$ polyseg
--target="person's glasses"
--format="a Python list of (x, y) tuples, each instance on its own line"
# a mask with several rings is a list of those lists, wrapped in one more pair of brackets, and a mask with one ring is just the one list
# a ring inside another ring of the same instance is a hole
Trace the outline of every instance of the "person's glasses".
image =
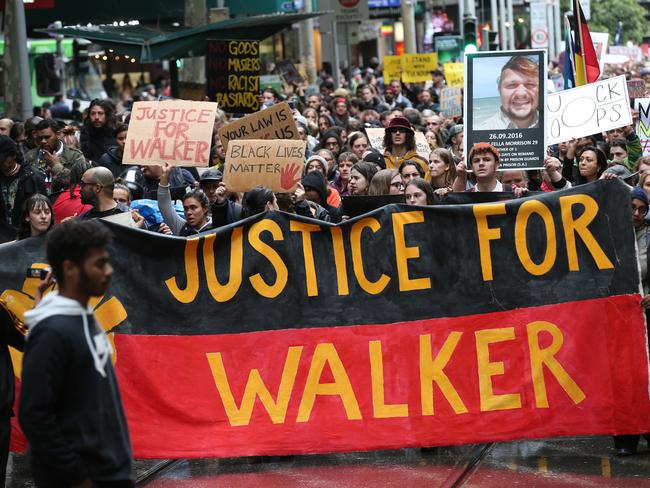
[[(80, 182), (80, 187), (83, 188), (84, 186), (91, 185), (98, 185), (98, 183), (94, 182), (86, 182), (82, 180)], [(99, 185), (102, 186), (104, 185)]]
[(638, 206), (638, 207), (633, 204), (631, 206), (632, 212), (633, 214), (638, 212), (641, 215), (647, 215), (648, 211), (648, 207), (646, 206)]
[(391, 133), (401, 133), (406, 134), (407, 130), (403, 128), (394, 128), (390, 130), (393, 132)]

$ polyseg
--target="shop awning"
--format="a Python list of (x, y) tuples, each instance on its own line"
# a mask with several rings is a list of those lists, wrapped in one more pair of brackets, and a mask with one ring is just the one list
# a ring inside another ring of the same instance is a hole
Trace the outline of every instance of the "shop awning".
[(83, 38), (119, 53), (135, 57), (140, 63), (147, 63), (170, 59), (177, 59), (204, 55), (208, 39), (235, 40), (261, 40), (289, 27), (296, 22), (323, 15), (323, 12), (296, 14), (276, 14), (234, 18), (198, 27), (188, 28), (181, 28), (166, 31), (142, 25), (129, 25), (67, 26), (59, 29), (51, 28), (36, 30), (50, 34), (59, 34), (71, 38)]

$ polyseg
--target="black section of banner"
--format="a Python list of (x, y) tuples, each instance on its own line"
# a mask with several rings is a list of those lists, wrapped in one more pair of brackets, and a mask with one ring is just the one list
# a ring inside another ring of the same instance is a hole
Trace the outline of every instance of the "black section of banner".
[[(109, 294), (118, 297), (129, 315), (119, 330), (140, 334), (205, 334), (397, 322), (440, 317), (451, 317), (634, 293), (638, 293), (638, 273), (635, 255), (635, 239), (631, 222), (629, 188), (618, 181), (602, 181), (568, 190), (494, 204), (423, 207), (392, 205), (337, 226), (274, 211), (216, 231), (216, 244), (204, 235), (190, 264), (199, 263), (193, 280), (187, 285), (185, 255), (189, 241), (111, 225), (116, 237), (111, 253), (115, 273)], [(44, 260), (41, 241), (33, 239), (0, 247), (0, 290), (21, 288), (28, 265)], [(532, 201), (542, 202), (537, 208), (548, 209), (547, 220), (556, 236), (547, 250), (547, 237), (543, 218), (534, 213), (525, 221), (519, 215), (519, 229), (526, 229), (527, 248), (533, 263), (539, 264), (556, 252), (552, 267), (537, 276), (526, 270), (520, 259), (523, 247), (514, 242), (520, 208)], [(214, 256), (216, 275), (222, 286), (229, 282), (232, 233), (241, 233), (243, 264), (233, 266), (234, 276), (242, 269), (241, 284), (229, 290), (209, 288), (205, 264)], [(563, 225), (587, 215), (582, 204), (576, 202), (578, 196), (593, 203), (594, 216), (582, 234), (574, 232), (578, 271), (569, 271), (568, 245)], [(476, 209), (503, 204), (505, 214), (488, 216), (482, 238), (489, 245), (490, 259), (481, 258)], [(303, 252), (307, 231), (301, 232), (294, 227), (307, 223), (313, 226), (310, 233), (316, 282), (307, 288), (308, 269)], [(332, 227), (339, 230), (345, 253), (345, 272), (338, 273)], [(600, 270), (593, 253), (583, 241), (583, 235), (591, 236), (605, 257)], [(368, 282), (389, 282), (376, 296), (357, 278), (362, 268)], [(407, 215), (416, 221), (403, 225), (404, 244), (400, 245), (398, 221)], [(275, 229), (276, 235), (264, 230), (255, 245), (254, 231), (263, 225)], [(272, 289), (275, 281), (282, 278), (282, 266), (286, 266), (286, 286)], [(355, 271), (352, 248), (355, 234), (360, 235)], [(572, 218), (561, 212), (561, 200), (567, 205), (573, 200)], [(268, 284), (266, 294), (280, 293), (273, 299), (261, 296), (262, 280)], [(486, 279), (486, 263), (491, 262), (492, 280)], [(260, 241), (274, 250), (262, 254)], [(276, 253), (279, 274), (271, 263)], [(374, 225), (376, 232), (368, 226), (359, 233), (362, 224)], [(172, 294), (170, 287), (187, 292)]]

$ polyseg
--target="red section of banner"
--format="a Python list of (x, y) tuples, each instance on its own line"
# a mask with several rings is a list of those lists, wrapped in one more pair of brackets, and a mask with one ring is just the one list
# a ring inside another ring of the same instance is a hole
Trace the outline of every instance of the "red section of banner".
[[(234, 335), (182, 336), (117, 335), (116, 339), (118, 375), (136, 457), (173, 458), (303, 453), (458, 444), (554, 436), (649, 432), (650, 410), (645, 327), (638, 294), (471, 316), (380, 325), (270, 331)], [(250, 394), (255, 383), (263, 398)], [(241, 400), (249, 381), (248, 403)]]

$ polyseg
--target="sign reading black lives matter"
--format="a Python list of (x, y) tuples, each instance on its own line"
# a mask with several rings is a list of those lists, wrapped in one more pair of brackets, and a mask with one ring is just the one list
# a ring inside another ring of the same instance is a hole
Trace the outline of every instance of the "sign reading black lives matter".
[(259, 110), (260, 104), (258, 96), (260, 89), (260, 67), (259, 42), (239, 40), (235, 41), (213, 40), (208, 40), (206, 62), (207, 90), (210, 101), (216, 101), (220, 109), (228, 112), (251, 113)]
[[(546, 150), (545, 82), (547, 75), (546, 50), (522, 50), (516, 51), (481, 52), (465, 54), (465, 133), (464, 142), (467, 155), (473, 145), (482, 142), (491, 144), (500, 151), (500, 160), (499, 169), (529, 169), (542, 168)], [(468, 169), (471, 170), (471, 161), (468, 161)]]

